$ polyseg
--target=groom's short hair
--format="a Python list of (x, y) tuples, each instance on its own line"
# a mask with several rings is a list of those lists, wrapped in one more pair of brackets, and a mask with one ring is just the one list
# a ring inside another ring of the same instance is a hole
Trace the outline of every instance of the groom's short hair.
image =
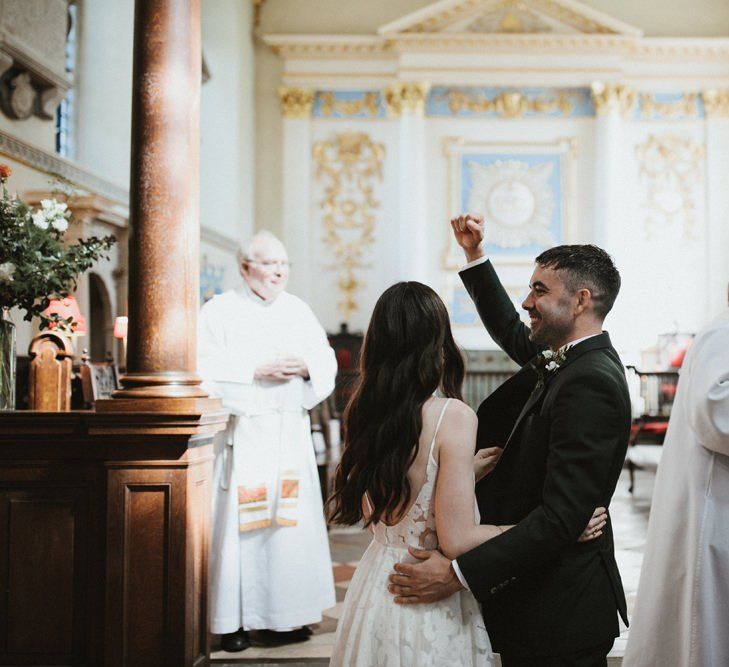
[(595, 314), (604, 319), (612, 308), (619, 291), (621, 283), (620, 275), (610, 255), (604, 250), (594, 245), (563, 245), (554, 247), (543, 252), (534, 261), (542, 267), (561, 271), (565, 285), (572, 293), (585, 287), (591, 291)]

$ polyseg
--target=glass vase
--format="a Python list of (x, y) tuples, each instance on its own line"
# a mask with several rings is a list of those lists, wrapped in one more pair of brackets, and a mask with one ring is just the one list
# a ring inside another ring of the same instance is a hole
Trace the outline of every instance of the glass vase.
[(15, 410), (16, 361), (16, 331), (14, 323), (7, 319), (3, 312), (0, 316), (0, 410)]

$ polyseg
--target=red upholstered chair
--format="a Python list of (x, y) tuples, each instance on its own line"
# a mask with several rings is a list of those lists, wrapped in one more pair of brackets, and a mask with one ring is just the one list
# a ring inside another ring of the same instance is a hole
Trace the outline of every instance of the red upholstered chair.
[(630, 484), (629, 491), (633, 493), (635, 486), (635, 470), (656, 470), (662, 453), (660, 448), (664, 442), (678, 381), (678, 371), (642, 372), (632, 366), (628, 366), (640, 379), (640, 391), (644, 406), (644, 411), (632, 424), (628, 450), (626, 456), (626, 465), (630, 474)]

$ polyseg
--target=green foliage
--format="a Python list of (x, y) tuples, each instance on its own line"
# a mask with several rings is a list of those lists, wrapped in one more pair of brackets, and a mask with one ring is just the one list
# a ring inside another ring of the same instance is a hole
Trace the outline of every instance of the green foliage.
[(72, 323), (54, 316), (48, 318), (41, 314), (48, 306), (51, 299), (62, 298), (75, 290), (78, 276), (92, 267), (99, 258), (108, 258), (107, 252), (116, 240), (113, 236), (98, 237), (94, 236), (71, 243), (65, 241), (65, 235), (72, 217), (66, 205), (55, 200), (43, 200), (41, 208), (34, 212), (16, 196), (11, 198), (6, 188), (4, 174), (0, 168), (0, 179), (2, 194), (0, 201), (0, 308), (17, 307), (25, 311), (24, 320), (31, 320), (35, 315), (41, 319), (41, 328), (47, 328), (53, 321), (61, 328), (68, 328)]

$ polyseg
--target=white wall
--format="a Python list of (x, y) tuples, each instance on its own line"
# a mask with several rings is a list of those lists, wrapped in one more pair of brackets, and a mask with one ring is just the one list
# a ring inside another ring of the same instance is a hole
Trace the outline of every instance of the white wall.
[[(202, 0), (202, 48), (211, 77), (201, 90), (200, 227), (212, 231), (216, 238), (211, 244), (204, 233), (200, 253), (222, 271), (224, 288), (238, 281), (234, 258), (235, 243), (253, 230), (253, 186), (254, 82), (251, 3), (234, 0)], [(125, 188), (129, 187), (134, 0), (94, 0), (83, 4), (81, 24), (77, 81), (77, 147), (76, 160), (99, 175)]]
[[(372, 34), (380, 26), (426, 6), (434, 4), (434, 0), (320, 0), (266, 0), (262, 12), (261, 29), (263, 33), (331, 34)], [(729, 33), (729, 4), (723, 0), (609, 0), (579, 0), (584, 4), (643, 30), (646, 36), (675, 37), (725, 36)]]
[(76, 153), (74, 159), (99, 175), (122, 187), (128, 188), (130, 157), (134, 0), (93, 0), (83, 3), (81, 8), (77, 70), (75, 83), (77, 123), (76, 134)]
[(212, 78), (202, 87), (201, 118), (201, 225), (237, 239), (250, 233), (253, 228), (253, 176), (254, 168), (253, 141), (254, 123), (253, 46), (251, 33), (252, 19), (252, 3), (238, 0), (204, 0), (203, 5), (202, 27), (203, 51)]

